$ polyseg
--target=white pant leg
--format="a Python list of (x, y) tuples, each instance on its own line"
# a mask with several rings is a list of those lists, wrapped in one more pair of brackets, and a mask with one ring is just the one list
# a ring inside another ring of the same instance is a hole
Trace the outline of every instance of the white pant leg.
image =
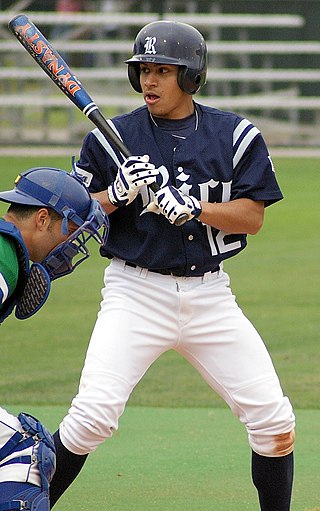
[(152, 363), (165, 351), (173, 347), (178, 338), (177, 318), (179, 305), (179, 298), (174, 280), (157, 275), (158, 279), (168, 280), (170, 285), (166, 291), (154, 283), (145, 272), (129, 267), (124, 268), (124, 263), (114, 259), (105, 272), (105, 287), (102, 291), (103, 300), (88, 348), (77, 395), (73, 400), (69, 412), (60, 426), (60, 434), (62, 442), (68, 449), (76, 454), (83, 454), (93, 451), (107, 437), (112, 436), (112, 431), (118, 429), (118, 420), (133, 389)]
[(184, 288), (183, 281), (180, 285), (181, 291), (182, 310), (186, 311), (181, 343), (177, 349), (201, 374), (207, 382), (226, 402), (234, 413), (246, 426), (251, 447), (259, 454), (267, 456), (278, 456), (287, 454), (293, 449), (293, 435), (285, 435), (294, 429), (295, 419), (290, 402), (284, 395), (269, 354), (259, 334), (237, 305), (229, 287), (229, 276), (222, 271), (217, 278), (210, 278), (190, 291)]

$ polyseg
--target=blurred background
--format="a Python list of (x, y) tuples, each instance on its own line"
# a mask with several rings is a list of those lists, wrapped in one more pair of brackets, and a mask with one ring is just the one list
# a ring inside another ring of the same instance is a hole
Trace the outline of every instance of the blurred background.
[(7, 29), (8, 22), (15, 14), (26, 13), (64, 58), (103, 112), (108, 117), (133, 109), (143, 103), (142, 97), (133, 91), (127, 79), (127, 67), (124, 62), (131, 54), (134, 39), (141, 26), (158, 19), (172, 19), (192, 24), (202, 32), (207, 41), (209, 53), (209, 66), (207, 83), (195, 99), (211, 106), (234, 111), (250, 119), (263, 133), (268, 145), (277, 148), (302, 148), (318, 151), (320, 136), (320, 45), (319, 34), (320, 0), (216, 0), (212, 1), (174, 0), (141, 1), (109, 0), (0, 0), (0, 146), (64, 146), (79, 146), (84, 136), (93, 126), (57, 88)]

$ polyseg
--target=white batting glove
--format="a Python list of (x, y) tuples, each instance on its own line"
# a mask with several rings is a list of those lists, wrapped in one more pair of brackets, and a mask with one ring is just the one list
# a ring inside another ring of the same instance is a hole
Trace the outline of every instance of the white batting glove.
[(183, 194), (173, 186), (169, 185), (161, 189), (155, 193), (154, 201), (147, 206), (147, 210), (155, 212), (159, 211), (168, 219), (171, 224), (175, 224), (178, 218), (181, 218), (181, 214), (186, 216), (185, 222), (193, 218), (197, 218), (201, 213), (202, 209), (199, 201), (195, 197)]
[(107, 189), (110, 202), (117, 207), (124, 206), (132, 202), (138, 194), (142, 186), (151, 184), (156, 181), (156, 178), (160, 171), (151, 163), (149, 163), (149, 158), (148, 154), (143, 156), (132, 156), (126, 159), (119, 169), (115, 180)]

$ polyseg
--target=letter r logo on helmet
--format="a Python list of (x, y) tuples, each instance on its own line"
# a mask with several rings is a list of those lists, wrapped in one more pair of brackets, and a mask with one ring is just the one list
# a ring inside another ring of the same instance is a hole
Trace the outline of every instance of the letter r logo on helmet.
[(156, 37), (146, 37), (145, 41), (146, 41), (144, 46), (145, 48), (145, 54), (156, 54), (156, 50), (155, 46), (156, 42)]

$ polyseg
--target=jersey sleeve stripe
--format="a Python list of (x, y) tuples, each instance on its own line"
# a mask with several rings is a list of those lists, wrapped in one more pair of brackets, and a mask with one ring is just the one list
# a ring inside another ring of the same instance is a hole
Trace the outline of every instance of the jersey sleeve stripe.
[(3, 304), (7, 298), (9, 293), (9, 290), (5, 279), (2, 274), (1, 272), (0, 275), (0, 303)]
[(115, 125), (111, 119), (108, 119), (107, 122), (112, 129), (118, 136), (122, 141), (123, 141), (121, 136)]
[(243, 155), (246, 150), (252, 141), (260, 132), (257, 127), (253, 127), (246, 135), (243, 139), (238, 148), (233, 158), (233, 168), (235, 168), (239, 162)]
[(248, 126), (252, 125), (252, 123), (246, 119), (243, 119), (237, 126), (234, 131), (233, 136), (233, 146), (235, 146), (239, 138), (243, 132)]
[(92, 132), (97, 139), (98, 139), (100, 143), (116, 164), (119, 168), (122, 164), (119, 160), (116, 154), (110, 144), (98, 128), (95, 128)]

